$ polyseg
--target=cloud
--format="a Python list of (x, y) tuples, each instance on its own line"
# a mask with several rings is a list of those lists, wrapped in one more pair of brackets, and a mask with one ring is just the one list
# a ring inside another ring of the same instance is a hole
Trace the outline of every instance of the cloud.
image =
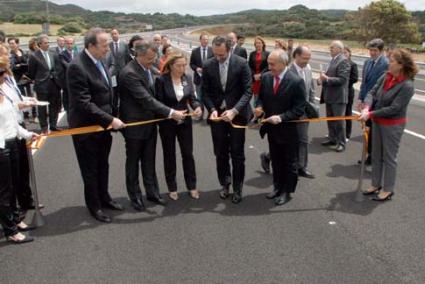
[[(217, 0), (213, 1), (195, 0), (181, 0), (177, 1), (165, 0), (148, 1), (144, 0), (126, 0), (124, 5), (122, 1), (112, 0), (102, 0), (101, 5), (99, 0), (53, 0), (53, 2), (60, 4), (71, 3), (82, 7), (88, 9), (96, 11), (101, 10), (108, 10), (114, 12), (137, 13), (152, 13), (159, 12), (168, 14), (168, 13), (191, 14), (196, 16), (228, 13), (251, 9), (287, 9), (294, 5), (301, 4), (313, 9), (346, 9), (355, 10), (371, 2), (367, 0), (349, 0), (351, 1), (331, 0), (322, 1), (312, 0), (297, 1), (287, 0), (243, 0)], [(421, 0), (406, 0), (400, 2), (404, 3), (409, 10), (425, 10), (425, 1)]]

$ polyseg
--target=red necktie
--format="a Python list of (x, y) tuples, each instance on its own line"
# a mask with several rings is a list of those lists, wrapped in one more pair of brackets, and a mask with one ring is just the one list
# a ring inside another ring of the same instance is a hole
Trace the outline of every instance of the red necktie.
[(275, 95), (276, 95), (280, 84), (280, 78), (279, 76), (275, 76), (275, 83), (273, 89)]

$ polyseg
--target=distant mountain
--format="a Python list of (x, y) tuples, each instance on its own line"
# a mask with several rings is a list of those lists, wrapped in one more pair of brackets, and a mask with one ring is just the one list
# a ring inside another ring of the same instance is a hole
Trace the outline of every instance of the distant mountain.
[[(98, 26), (108, 29), (116, 26), (123, 32), (136, 32), (141, 30), (147, 25), (152, 25), (154, 29), (166, 29), (190, 26), (221, 24), (241, 24), (237, 31), (250, 35), (263, 34), (261, 35), (316, 39), (327, 38), (350, 38), (352, 27), (345, 16), (353, 11), (343, 10), (322, 10), (310, 9), (303, 5), (296, 5), (286, 10), (265, 10), (255, 9), (220, 15), (204, 16), (200, 17), (189, 15), (155, 13), (151, 14), (133, 13), (129, 14), (106, 11), (91, 11), (72, 4), (61, 5), (49, 2), (49, 22), (56, 24), (64, 24), (72, 22), (84, 29), (94, 26)], [(46, 1), (36, 0), (27, 0), (5, 1), (0, 0), (1, 10), (0, 21), (11, 21), (17, 23), (42, 23), (46, 21)], [(425, 38), (425, 12), (418, 11), (413, 14), (419, 25), (422, 33)]]

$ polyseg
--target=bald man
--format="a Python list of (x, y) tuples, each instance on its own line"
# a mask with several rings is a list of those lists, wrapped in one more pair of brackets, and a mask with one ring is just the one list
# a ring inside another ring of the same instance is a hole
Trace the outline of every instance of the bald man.
[(236, 33), (232, 32), (227, 35), (227, 40), (228, 38), (231, 42), (232, 43), (230, 51), (231, 54), (234, 54), (246, 59), (248, 58), (247, 52), (246, 49), (238, 45), (238, 41)]
[(299, 119), (304, 113), (307, 95), (304, 81), (299, 75), (292, 71), (287, 66), (289, 61), (287, 53), (283, 49), (278, 49), (271, 52), (268, 58), (268, 66), (270, 71), (263, 74), (261, 81), (259, 97), (256, 103), (255, 115), (259, 117), (264, 114), (265, 121), (260, 130), (260, 134), (263, 138), (266, 133), (268, 138), (270, 154), (272, 162), (274, 190), (265, 197), (274, 200), (275, 205), (283, 205), (291, 200), (291, 194), (295, 192), (298, 180), (298, 171), (296, 163), (298, 158), (299, 137), (296, 123), (285, 123), (285, 122)]
[[(332, 58), (326, 71), (325, 70), (321, 71), (318, 83), (322, 85), (322, 94), (326, 108), (326, 113), (328, 117), (341, 116), (345, 115), (346, 106), (348, 102), (348, 87), (350, 72), (350, 64), (343, 54), (344, 45), (341, 41), (335, 40), (330, 44), (330, 54)], [(345, 121), (328, 121), (329, 140), (323, 142), (322, 145), (330, 147), (337, 152), (341, 152), (345, 151)]]

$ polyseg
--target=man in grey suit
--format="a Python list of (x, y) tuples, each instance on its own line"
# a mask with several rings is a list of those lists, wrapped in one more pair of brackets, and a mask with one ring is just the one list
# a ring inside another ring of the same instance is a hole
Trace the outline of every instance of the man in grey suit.
[[(331, 43), (330, 48), (330, 54), (332, 59), (326, 72), (321, 71), (318, 84), (322, 84), (322, 93), (324, 101), (326, 104), (326, 112), (328, 117), (341, 116), (345, 115), (346, 106), (348, 99), (348, 87), (350, 71), (350, 64), (343, 54), (343, 42), (336, 40)], [(345, 149), (345, 136), (344, 121), (328, 121), (329, 140), (322, 143), (323, 146), (332, 146), (338, 152), (343, 152)]]
[(128, 46), (124, 41), (120, 40), (120, 35), (118, 29), (111, 29), (111, 36), (112, 40), (109, 44), (109, 49), (110, 51), (107, 57), (106, 64), (107, 68), (108, 68), (111, 75), (111, 79), (112, 85), (114, 91), (113, 100), (113, 114), (118, 116), (119, 102), (119, 97), (117, 85), (117, 81), (120, 71), (126, 66), (127, 58), (130, 56)]
[[(306, 90), (306, 95), (305, 100), (313, 105), (315, 102), (315, 90), (313, 77), (310, 65), (308, 63), (311, 57), (311, 52), (309, 48), (305, 46), (298, 46), (293, 53), (293, 58), (294, 60), (289, 70), (300, 76), (304, 81), (305, 86)], [(308, 133), (309, 122), (303, 122), (301, 123), (297, 123), (297, 128), (299, 137), (298, 158), (298, 162), (297, 167), (299, 176), (310, 178), (314, 178), (314, 176), (308, 169), (308, 146), (309, 142)]]

